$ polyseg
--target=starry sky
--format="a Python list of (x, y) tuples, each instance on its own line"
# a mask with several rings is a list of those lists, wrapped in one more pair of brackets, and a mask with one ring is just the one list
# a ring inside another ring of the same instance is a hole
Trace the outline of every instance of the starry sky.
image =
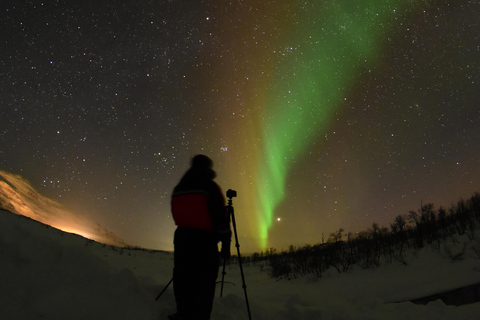
[(39, 192), (78, 214), (101, 224), (131, 245), (171, 251), (174, 226), (170, 211), (170, 194), (195, 154), (203, 153), (214, 159), (218, 182), (224, 191), (235, 188), (239, 196), (233, 199), (241, 248), (246, 252), (318, 243), (340, 227), (351, 233), (365, 230), (374, 223), (388, 227), (394, 218), (429, 202), (448, 207), (480, 190), (480, 25), (480, 1), (446, 1), (369, 0), (295, 1), (220, 0), (200, 1), (11, 1), (0, 4), (0, 169), (22, 176)]

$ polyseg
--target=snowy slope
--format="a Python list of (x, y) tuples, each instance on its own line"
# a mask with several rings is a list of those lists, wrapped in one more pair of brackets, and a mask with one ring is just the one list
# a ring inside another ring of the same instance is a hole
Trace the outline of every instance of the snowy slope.
[(123, 240), (96, 222), (88, 220), (83, 216), (67, 210), (59, 203), (39, 193), (24, 179), (20, 176), (0, 170), (0, 209), (7, 210), (14, 213), (28, 217), (67, 232), (72, 232), (100, 242), (121, 246), (128, 246)]
[[(171, 286), (157, 302), (155, 298), (170, 280), (173, 263), (171, 253), (123, 249), (100, 244), (76, 235), (65, 233), (24, 217), (0, 210), (0, 319), (103, 319), (166, 319), (167, 315), (176, 311)], [(451, 262), (449, 258), (430, 249), (424, 249), (420, 254), (410, 257), (408, 266), (396, 265), (365, 270), (355, 269), (348, 273), (340, 274), (330, 269), (319, 279), (309, 276), (291, 280), (279, 280), (271, 278), (261, 265), (244, 265), (248, 296), (254, 320), (366, 319), (479, 319), (480, 302), (458, 307), (448, 306), (439, 300), (425, 305), (417, 305), (410, 302), (392, 303), (425, 296), (480, 282), (480, 260), (473, 256), (460, 261)], [(248, 319), (238, 265), (229, 265), (227, 269), (224, 297), (215, 299), (212, 320), (225, 320)]]

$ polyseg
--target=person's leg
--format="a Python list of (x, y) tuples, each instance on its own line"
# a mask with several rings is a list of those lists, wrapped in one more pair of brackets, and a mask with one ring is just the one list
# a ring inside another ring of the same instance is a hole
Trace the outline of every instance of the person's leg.
[(219, 255), (216, 241), (211, 237), (204, 235), (206, 233), (181, 230), (176, 229), (174, 245), (175, 249), (174, 256), (174, 279), (173, 283), (174, 291), (177, 307), (177, 316), (182, 320), (208, 320), (211, 314), (215, 292), (216, 280), (218, 274), (219, 264)]
[(210, 319), (210, 315), (212, 310), (215, 293), (216, 283), (219, 267), (219, 256), (216, 243), (214, 244), (208, 244), (207, 248), (204, 252), (203, 258), (197, 267), (198, 267), (198, 275), (197, 280), (198, 286), (194, 293), (196, 297), (194, 298), (195, 304), (194, 310), (197, 310), (195, 319), (202, 320), (206, 320)]
[(192, 269), (191, 265), (192, 263), (191, 250), (189, 242), (188, 234), (180, 230), (175, 231), (174, 250), (174, 259), (173, 282), (173, 287), (177, 310), (176, 319), (188, 319), (189, 310), (193, 309), (192, 302), (193, 298), (191, 289), (192, 283)]

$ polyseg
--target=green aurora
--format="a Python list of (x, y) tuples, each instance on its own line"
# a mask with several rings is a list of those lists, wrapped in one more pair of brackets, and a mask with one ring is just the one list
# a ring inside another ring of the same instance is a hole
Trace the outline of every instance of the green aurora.
[(287, 41), (290, 43), (283, 55), (272, 92), (267, 93), (266, 105), (262, 124), (265, 158), (261, 158), (258, 164), (259, 175), (257, 180), (259, 205), (257, 211), (263, 213), (258, 216), (260, 247), (266, 249), (268, 245), (268, 233), (274, 221), (274, 211), (285, 196), (285, 181), (293, 162), (311, 145), (327, 132), (331, 120), (341, 108), (349, 90), (360, 73), (374, 67), (378, 61), (390, 29), (395, 25), (396, 15), (407, 14), (409, 1), (378, 0), (357, 2), (353, 6), (351, 1), (336, 1), (327, 7), (313, 5), (308, 8), (303, 7), (298, 10), (298, 23)]

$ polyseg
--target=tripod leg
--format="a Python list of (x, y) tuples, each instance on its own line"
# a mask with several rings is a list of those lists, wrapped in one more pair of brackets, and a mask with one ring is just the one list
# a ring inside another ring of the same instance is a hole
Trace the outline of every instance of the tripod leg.
[(158, 300), (161, 296), (166, 290), (168, 287), (173, 281), (173, 276), (172, 278), (164, 288), (161, 292), (156, 298), (155, 300)]
[(226, 273), (225, 269), (226, 267), (226, 259), (224, 259), (223, 264), (222, 276), (221, 285), (220, 297), (224, 296), (223, 295), (223, 292), (224, 280)]
[(232, 220), (232, 226), (233, 224), (235, 238), (238, 257), (242, 280), (242, 286), (244, 290), (245, 297), (247, 310), (248, 312), (249, 320), (251, 320), (251, 315), (248, 298), (247, 292), (246, 288), (247, 288), (244, 275), (242, 264), (240, 251), (240, 247), (237, 234), (235, 217), (233, 207), (231, 207), (230, 214), (231, 212)]

